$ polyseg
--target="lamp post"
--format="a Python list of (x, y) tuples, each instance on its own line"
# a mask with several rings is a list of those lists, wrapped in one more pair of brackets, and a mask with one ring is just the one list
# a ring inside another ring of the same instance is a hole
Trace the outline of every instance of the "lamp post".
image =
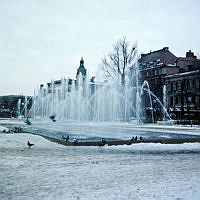
[(191, 105), (192, 99), (193, 98), (189, 97), (186, 99), (188, 100), (188, 104), (189, 104), (187, 109), (189, 118), (189, 122), (192, 128), (192, 122), (190, 112), (190, 105), (189, 107), (190, 103)]
[(181, 114), (180, 119), (181, 117), (180, 121), (183, 120), (184, 116), (184, 87), (185, 83), (183, 79), (181, 82)]

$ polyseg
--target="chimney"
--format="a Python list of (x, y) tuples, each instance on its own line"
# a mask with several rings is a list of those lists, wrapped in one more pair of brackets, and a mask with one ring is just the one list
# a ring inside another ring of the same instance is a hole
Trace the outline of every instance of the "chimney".
[(163, 47), (164, 52), (165, 51), (168, 51), (169, 49), (169, 47)]
[(196, 56), (194, 56), (194, 51), (193, 53), (190, 49), (187, 53), (186, 51), (186, 57), (191, 57), (196, 59)]

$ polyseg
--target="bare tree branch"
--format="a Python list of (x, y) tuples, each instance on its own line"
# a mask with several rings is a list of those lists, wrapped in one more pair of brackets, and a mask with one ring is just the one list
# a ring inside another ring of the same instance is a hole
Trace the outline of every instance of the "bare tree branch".
[(129, 48), (129, 43), (127, 42), (126, 37), (123, 38), (118, 40), (113, 46), (113, 51), (107, 55), (108, 56), (103, 59), (102, 60), (102, 68), (106, 75), (110, 78), (117, 81), (118, 81), (120, 77), (122, 86), (123, 85), (125, 84), (125, 79), (128, 71), (130, 67), (132, 67), (137, 60), (137, 45), (135, 44), (130, 47)]

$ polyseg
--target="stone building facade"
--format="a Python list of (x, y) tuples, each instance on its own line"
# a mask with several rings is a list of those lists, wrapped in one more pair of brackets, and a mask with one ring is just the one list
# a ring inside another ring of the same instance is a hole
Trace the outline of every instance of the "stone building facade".
[[(170, 52), (168, 47), (163, 47), (165, 48), (145, 54), (141, 54), (141, 57), (138, 62), (139, 62), (139, 85), (142, 86), (145, 80), (148, 84), (151, 92), (159, 99), (162, 104), (164, 104), (163, 95), (163, 91), (165, 83), (165, 76), (172, 74), (177, 73), (179, 69), (176, 65), (176, 62), (177, 58), (174, 54)], [(151, 106), (149, 97), (146, 91), (144, 94), (142, 97), (142, 102), (143, 106), (141, 107), (145, 108), (144, 113), (145, 111), (147, 115), (151, 115), (152, 109), (153, 109), (154, 114), (155, 121), (157, 120), (161, 120), (163, 117), (163, 112), (160, 105), (157, 105), (158, 101), (156, 101), (152, 96), (153, 102), (153, 108)]]
[(178, 73), (173, 74), (165, 77), (165, 83), (167, 87), (167, 105), (168, 109), (171, 114), (171, 116), (178, 120), (200, 121), (200, 60), (195, 57), (193, 52), (189, 51), (190, 52), (186, 52), (186, 57), (183, 57), (177, 58), (176, 64), (179, 69)]
[[(169, 51), (169, 48), (165, 47), (162, 49), (145, 54), (141, 54), (141, 58), (139, 60), (139, 84), (141, 87), (144, 81), (148, 82), (149, 87), (151, 92), (158, 98), (163, 105), (165, 105), (172, 118), (178, 120), (189, 120), (200, 121), (200, 61), (194, 54), (191, 50), (187, 52), (185, 57), (177, 57)], [(151, 108), (149, 97), (148, 95), (144, 95), (142, 98), (143, 107), (146, 109), (145, 111), (149, 116), (153, 111), (155, 120), (162, 120), (162, 113), (156, 102), (153, 99)], [(166, 89), (166, 99), (164, 99), (164, 86)]]

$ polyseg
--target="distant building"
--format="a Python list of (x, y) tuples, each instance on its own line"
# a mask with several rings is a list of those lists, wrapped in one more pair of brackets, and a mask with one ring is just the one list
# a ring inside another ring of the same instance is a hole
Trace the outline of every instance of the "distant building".
[[(84, 68), (84, 63), (83, 56), (80, 61), (80, 65), (77, 70), (76, 76), (76, 80), (74, 80), (70, 78), (67, 79), (65, 78), (58, 80), (57, 80), (47, 83), (47, 89), (46, 87), (45, 89), (43, 84), (40, 85), (40, 89), (42, 89), (44, 96), (50, 93), (55, 93), (56, 90), (58, 90), (58, 93), (61, 93), (61, 85), (65, 86), (64, 87), (63, 89), (68, 90), (68, 92), (70, 92), (74, 84), (74, 87), (77, 87), (77, 82), (79, 75), (82, 75), (84, 81), (85, 77), (86, 79), (87, 71), (85, 67)], [(67, 93), (64, 91), (62, 91), (62, 93)], [(94, 81), (94, 76), (92, 80)]]
[[(141, 54), (141, 58), (138, 60), (139, 64), (139, 85), (141, 86), (145, 80), (148, 82), (151, 92), (153, 92), (162, 103), (164, 103), (163, 98), (163, 90), (165, 83), (165, 76), (176, 73), (180, 70), (179, 69), (176, 65), (176, 62), (177, 58), (174, 54), (170, 52), (168, 47), (163, 47), (165, 48), (155, 51), (150, 51), (149, 53), (145, 54)], [(160, 108), (161, 107), (157, 106), (155, 101), (153, 101), (155, 105), (151, 109), (150, 102), (148, 95), (144, 95), (142, 98), (142, 102), (143, 106), (146, 110), (145, 111), (149, 116), (152, 109), (154, 109), (155, 116), (155, 120), (161, 120), (163, 112)]]
[[(166, 107), (172, 118), (178, 120), (200, 120), (200, 61), (194, 54), (190, 49), (187, 53), (185, 57), (177, 57), (169, 51), (168, 47), (164, 47), (163, 49), (145, 54), (142, 54), (139, 60), (139, 81), (141, 86), (144, 81), (148, 81), (150, 89)], [(158, 106), (156, 105), (156, 101), (153, 101), (153, 108), (151, 108), (149, 103), (149, 99), (146, 94), (142, 99), (142, 103), (145, 105), (147, 116), (151, 114), (151, 110), (153, 109), (155, 120), (162, 120), (162, 112)], [(164, 85), (166, 85), (166, 102), (164, 102), (163, 96)]]
[(61, 91), (61, 85), (64, 84), (62, 85), (66, 87), (62, 89), (66, 89), (64, 90), (68, 89), (66, 90), (71, 91), (71, 88), (73, 81), (75, 85), (76, 80), (75, 80), (68, 78), (69, 79), (64, 78), (60, 80), (57, 80), (47, 83), (47, 89), (46, 87), (45, 89), (43, 84), (40, 85), (40, 89), (43, 89), (43, 95), (45, 96), (50, 93), (55, 93), (56, 90), (59, 90), (61, 93), (60, 89)]
[(181, 57), (177, 58), (176, 64), (179, 69), (180, 70), (176, 73), (165, 77), (165, 81), (167, 86), (167, 98), (168, 96), (167, 103), (168, 109), (171, 113), (174, 118), (180, 120), (199, 120), (200, 122), (200, 60), (195, 57), (194, 54), (191, 50), (188, 52), (186, 52), (186, 57)]
[(0, 96), (0, 117), (3, 118), (7, 118), (16, 117), (20, 115), (20, 114), (25, 116), (31, 111), (32, 101), (32, 97), (28, 96), (28, 97), (20, 95), (8, 95), (6, 96)]

